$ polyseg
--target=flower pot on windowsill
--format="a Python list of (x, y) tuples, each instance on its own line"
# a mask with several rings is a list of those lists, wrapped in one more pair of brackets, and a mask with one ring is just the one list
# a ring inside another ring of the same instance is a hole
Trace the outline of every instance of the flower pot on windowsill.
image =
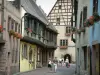
[(60, 46), (60, 49), (66, 49), (68, 47), (66, 46)]
[(11, 35), (15, 35), (15, 34), (14, 30), (10, 30), (9, 33)]
[(70, 36), (70, 33), (65, 33), (66, 36)]

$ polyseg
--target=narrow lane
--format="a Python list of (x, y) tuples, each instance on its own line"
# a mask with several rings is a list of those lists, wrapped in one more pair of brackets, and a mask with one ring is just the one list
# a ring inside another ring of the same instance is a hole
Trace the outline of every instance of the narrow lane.
[(59, 66), (56, 73), (48, 73), (45, 75), (74, 75), (75, 73), (75, 65), (73, 64), (71, 64), (69, 68), (65, 67), (66, 66), (60, 67)]
[(75, 66), (76, 68), (75, 64), (71, 64), (69, 68), (68, 68), (64, 66), (59, 66), (56, 73), (52, 72), (49, 71), (47, 67), (42, 68), (28, 72), (19, 74), (13, 74), (16, 75), (74, 75), (75, 73)]

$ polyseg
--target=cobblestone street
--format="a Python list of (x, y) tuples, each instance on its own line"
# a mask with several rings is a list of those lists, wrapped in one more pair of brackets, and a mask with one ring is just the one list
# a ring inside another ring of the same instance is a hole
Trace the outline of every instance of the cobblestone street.
[(73, 64), (71, 64), (70, 68), (66, 68), (64, 65), (63, 67), (59, 66), (56, 73), (52, 72), (49, 72), (49, 71), (46, 67), (44, 68), (37, 69), (33, 71), (28, 72), (20, 74), (15, 74), (18, 75), (74, 75), (75, 73), (75, 65)]

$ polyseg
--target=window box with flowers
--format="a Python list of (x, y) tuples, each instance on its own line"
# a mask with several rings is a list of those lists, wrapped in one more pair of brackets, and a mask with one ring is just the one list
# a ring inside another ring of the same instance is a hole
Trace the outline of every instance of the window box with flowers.
[(60, 46), (60, 49), (67, 49), (67, 46)]
[(70, 36), (72, 34), (68, 33), (65, 33), (66, 36)]
[(26, 31), (32, 33), (32, 29), (30, 28), (25, 28)]
[(98, 13), (94, 13), (93, 16), (90, 16), (89, 19), (87, 19), (84, 23), (84, 27), (88, 27), (94, 25), (94, 23), (100, 20), (100, 15), (99, 17)]
[(3, 28), (1, 24), (0, 27), (0, 33), (3, 32)]

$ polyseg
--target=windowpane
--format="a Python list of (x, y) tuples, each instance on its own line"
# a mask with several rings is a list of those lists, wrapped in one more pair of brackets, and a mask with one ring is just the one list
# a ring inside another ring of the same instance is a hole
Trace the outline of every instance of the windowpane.
[(62, 46), (62, 40), (60, 40), (60, 46)]

